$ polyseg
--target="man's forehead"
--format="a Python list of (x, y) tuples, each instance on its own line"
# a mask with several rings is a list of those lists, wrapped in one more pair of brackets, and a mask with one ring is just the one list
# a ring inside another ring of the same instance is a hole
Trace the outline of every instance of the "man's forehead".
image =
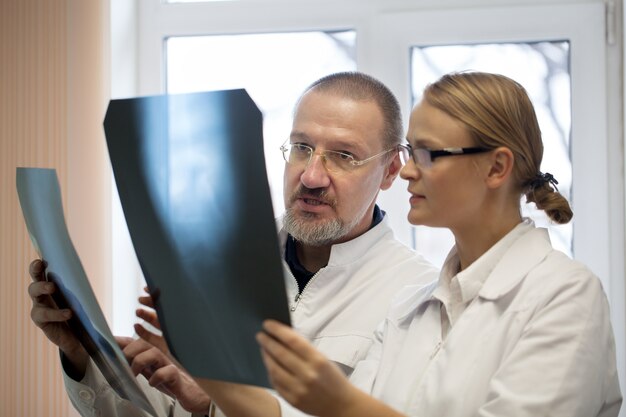
[(295, 108), (296, 110), (302, 106), (307, 107), (313, 102), (318, 103), (327, 103), (329, 105), (337, 101), (351, 102), (358, 106), (367, 106), (373, 108), (375, 108), (382, 113), (382, 109), (380, 103), (373, 97), (366, 97), (359, 95), (352, 94), (348, 91), (340, 89), (329, 88), (325, 89), (317, 88), (306, 91), (300, 98), (296, 104)]
[(332, 144), (333, 148), (342, 147), (346, 149), (378, 149), (383, 140), (385, 123), (383, 114), (377, 103), (373, 100), (358, 100), (332, 90), (311, 90), (302, 97), (294, 114), (291, 136), (291, 140), (300, 139), (307, 142), (312, 141), (328, 141), (328, 147)]

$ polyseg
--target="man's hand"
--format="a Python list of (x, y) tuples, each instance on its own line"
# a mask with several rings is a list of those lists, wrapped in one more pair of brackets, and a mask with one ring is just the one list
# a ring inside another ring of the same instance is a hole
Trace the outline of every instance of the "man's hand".
[(35, 325), (40, 328), (51, 342), (58, 346), (73, 368), (68, 373), (75, 379), (81, 380), (84, 374), (88, 363), (88, 354), (71, 331), (66, 321), (72, 317), (71, 309), (59, 309), (53, 300), (51, 295), (58, 289), (53, 282), (46, 282), (45, 275), (46, 263), (41, 260), (35, 260), (30, 264), (29, 271), (30, 275), (34, 282), (29, 285), (28, 292), (32, 301), (31, 318)]
[[(132, 338), (116, 337), (118, 342), (135, 375), (142, 374), (148, 381), (150, 385), (175, 398), (185, 410), (195, 413), (208, 413), (211, 402), (210, 397), (197, 385), (193, 379), (171, 355), (164, 338), (149, 331), (139, 324), (135, 324), (135, 330), (141, 339), (133, 340)], [(157, 316), (153, 311), (138, 309), (136, 314), (159, 330), (160, 327)]]

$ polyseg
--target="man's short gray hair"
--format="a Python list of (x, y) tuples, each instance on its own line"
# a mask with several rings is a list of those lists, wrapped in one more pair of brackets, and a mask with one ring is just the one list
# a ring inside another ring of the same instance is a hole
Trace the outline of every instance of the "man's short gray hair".
[(403, 129), (401, 112), (399, 104), (396, 98), (389, 88), (381, 82), (373, 77), (360, 72), (340, 72), (325, 76), (314, 82), (305, 90), (300, 99), (309, 91), (326, 92), (332, 93), (358, 101), (372, 101), (376, 103), (380, 110), (384, 118), (383, 149), (387, 149), (392, 147), (401, 143), (403, 136)]

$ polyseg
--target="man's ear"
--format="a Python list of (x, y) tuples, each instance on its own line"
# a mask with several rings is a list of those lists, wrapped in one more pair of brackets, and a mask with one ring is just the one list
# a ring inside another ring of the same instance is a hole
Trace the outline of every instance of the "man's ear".
[(498, 147), (490, 152), (488, 161), (490, 162), (489, 170), (485, 180), (488, 187), (491, 188), (498, 188), (508, 181), (512, 174), (514, 165), (514, 156), (511, 150), (506, 147)]
[(402, 164), (400, 160), (399, 153), (396, 153), (391, 161), (387, 163), (387, 167), (386, 167), (383, 179), (381, 183), (380, 189), (385, 190), (389, 189), (393, 183), (393, 182), (398, 175), (402, 167)]

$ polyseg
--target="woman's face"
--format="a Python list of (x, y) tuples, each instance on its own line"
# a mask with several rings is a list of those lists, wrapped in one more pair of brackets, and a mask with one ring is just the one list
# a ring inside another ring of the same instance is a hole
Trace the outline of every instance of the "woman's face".
[[(399, 176), (409, 181), (408, 190), (411, 195), (408, 219), (411, 224), (435, 227), (446, 227), (453, 230), (472, 226), (481, 220), (481, 208), (486, 198), (487, 188), (483, 180), (488, 171), (488, 153), (474, 154), (447, 156), (434, 159), (430, 167), (420, 166), (411, 158), (401, 171)], [(412, 110), (407, 136), (408, 143), (414, 148), (425, 148), (429, 150), (440, 150), (444, 148), (459, 148), (476, 146), (467, 129), (460, 122), (438, 109), (423, 101)]]

